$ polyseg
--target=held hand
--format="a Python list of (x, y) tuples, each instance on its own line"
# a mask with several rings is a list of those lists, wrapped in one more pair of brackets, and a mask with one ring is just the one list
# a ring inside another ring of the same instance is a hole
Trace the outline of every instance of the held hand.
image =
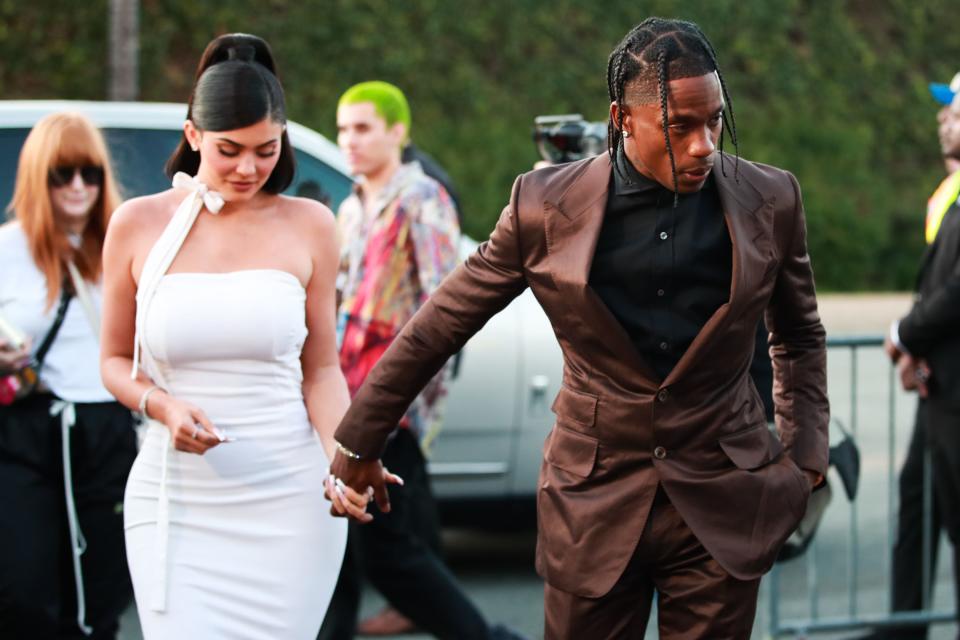
[(30, 363), (30, 347), (29, 343), (20, 348), (15, 348), (9, 341), (4, 338), (0, 338), (0, 375), (7, 375), (16, 372)]
[(905, 391), (913, 391), (917, 390), (917, 385), (918, 381), (916, 375), (917, 369), (915, 360), (909, 355), (905, 354), (899, 358), (896, 364), (897, 371), (902, 387)]
[(917, 384), (917, 390), (920, 398), (926, 399), (929, 395), (929, 385), (932, 374), (932, 371), (926, 359), (916, 359), (914, 374)]
[(928, 386), (931, 375), (931, 370), (926, 360), (914, 358), (906, 354), (904, 354), (897, 363), (897, 369), (903, 389), (907, 391), (917, 391), (921, 398), (927, 398), (929, 394), (929, 390)]
[(370, 521), (374, 518), (364, 510), (371, 499), (375, 499), (379, 509), (385, 513), (390, 512), (390, 504), (386, 484), (403, 484), (402, 478), (389, 472), (378, 459), (372, 460), (360, 460), (349, 458), (338, 449), (331, 464), (330, 475), (325, 484), (325, 495), (332, 503), (331, 514), (340, 517), (347, 516), (364, 523)]
[[(160, 406), (156, 414), (158, 418), (170, 431), (174, 448), (180, 451), (201, 455), (211, 448), (216, 446), (225, 441), (225, 437), (209, 420), (203, 411), (194, 405), (178, 399), (163, 392), (161, 396), (156, 398)], [(156, 400), (151, 397), (151, 404)]]

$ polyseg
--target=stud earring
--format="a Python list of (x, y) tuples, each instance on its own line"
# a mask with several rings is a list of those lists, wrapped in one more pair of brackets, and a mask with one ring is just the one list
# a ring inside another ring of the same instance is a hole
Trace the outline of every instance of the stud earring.
[(631, 135), (629, 131), (624, 131), (623, 133), (623, 137), (625, 138), (629, 138)]

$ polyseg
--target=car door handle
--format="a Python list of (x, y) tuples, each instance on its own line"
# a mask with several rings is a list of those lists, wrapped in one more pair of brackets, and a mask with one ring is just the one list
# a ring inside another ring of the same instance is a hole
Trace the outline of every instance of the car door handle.
[(531, 377), (529, 386), (530, 390), (529, 408), (531, 413), (539, 413), (546, 408), (546, 396), (549, 385), (549, 379), (547, 376), (538, 374)]

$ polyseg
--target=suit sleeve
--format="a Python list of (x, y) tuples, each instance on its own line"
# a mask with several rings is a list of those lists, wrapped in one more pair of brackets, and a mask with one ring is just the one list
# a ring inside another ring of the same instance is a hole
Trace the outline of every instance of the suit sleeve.
[(518, 178), (514, 185), (511, 198), (489, 239), (478, 247), (477, 251), (447, 277), (403, 329), (368, 376), (356, 395), (335, 434), (336, 441), (365, 458), (380, 458), (387, 439), (411, 402), (451, 356), (459, 351), (471, 336), (481, 329), (487, 320), (504, 308), (527, 287), (519, 244), (518, 201), (522, 178)]
[(960, 260), (958, 260), (949, 276), (941, 287), (926, 295), (916, 302), (909, 313), (900, 321), (898, 329), (900, 339), (911, 355), (923, 357), (927, 355), (946, 339), (952, 339), (957, 336), (960, 325)]
[(786, 232), (788, 238), (771, 300), (766, 313), (774, 380), (773, 392), (776, 424), (785, 448), (800, 468), (826, 474), (828, 461), (828, 433), (829, 407), (827, 397), (825, 332), (818, 314), (813, 273), (807, 249), (805, 217), (799, 187), (794, 177), (788, 174), (795, 201)]

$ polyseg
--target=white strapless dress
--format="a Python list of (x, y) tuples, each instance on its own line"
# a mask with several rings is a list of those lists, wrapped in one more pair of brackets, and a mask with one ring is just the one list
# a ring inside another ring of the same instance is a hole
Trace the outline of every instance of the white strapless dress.
[(337, 580), (346, 541), (346, 521), (331, 517), (322, 494), (328, 461), (308, 418), (301, 389), (300, 353), (306, 336), (304, 288), (293, 274), (269, 269), (221, 273), (174, 273), (160, 278), (143, 325), (143, 342), (171, 393), (202, 408), (214, 425), (234, 440), (215, 447), (202, 456), (173, 450), (168, 431), (162, 424), (151, 422), (128, 481), (125, 499), (126, 547), (145, 640), (202, 639), (312, 640), (320, 627)]

